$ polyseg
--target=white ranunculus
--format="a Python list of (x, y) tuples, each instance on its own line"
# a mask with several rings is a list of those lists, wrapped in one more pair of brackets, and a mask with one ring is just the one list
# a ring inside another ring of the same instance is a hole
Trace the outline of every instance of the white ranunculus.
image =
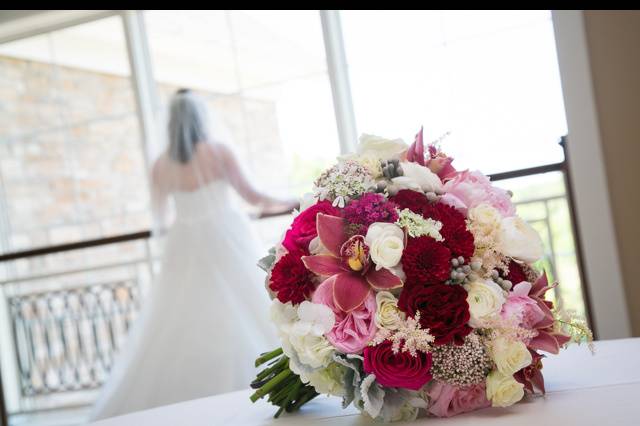
[(505, 375), (494, 369), (488, 376), (486, 380), (486, 393), (487, 399), (491, 401), (493, 407), (507, 407), (512, 405), (521, 400), (524, 395), (524, 385), (518, 382), (510, 375)]
[(408, 189), (425, 192), (443, 193), (443, 186), (439, 177), (426, 167), (420, 165), (412, 162), (402, 162), (400, 164), (403, 171), (403, 175), (392, 179), (392, 185), (395, 190)]
[(532, 362), (532, 358), (531, 354), (523, 342), (510, 340), (503, 337), (498, 337), (492, 341), (490, 353), (493, 360), (499, 372), (507, 376), (511, 376), (523, 368), (529, 366)]
[(500, 286), (491, 280), (488, 279), (484, 280), (477, 280), (463, 286), (467, 291), (467, 301), (469, 305), (470, 318), (469, 323), (472, 327), (477, 328), (482, 327), (491, 319), (497, 317), (500, 312), (505, 301), (504, 293)]
[(397, 299), (393, 294), (387, 291), (381, 291), (376, 294), (376, 301), (377, 307), (375, 317), (375, 321), (378, 328), (385, 328), (391, 330), (397, 330), (402, 322), (402, 314), (397, 305)]
[(362, 134), (360, 137), (357, 149), (357, 154), (361, 156), (367, 156), (385, 160), (396, 158), (400, 158), (400, 156), (404, 151), (408, 149), (408, 145), (401, 139), (387, 139), (379, 136), (367, 134)]
[(515, 216), (503, 219), (500, 225), (499, 236), (499, 247), (501, 252), (505, 255), (528, 263), (532, 263), (540, 259), (543, 254), (543, 246), (541, 238), (535, 230), (527, 223), (519, 217)]
[(498, 232), (500, 228), (500, 224), (502, 220), (502, 216), (497, 209), (486, 203), (483, 203), (468, 210), (468, 217), (472, 224), (474, 229), (483, 236), (490, 236)]
[(397, 265), (401, 258), (404, 247), (404, 231), (396, 225), (391, 223), (385, 223), (377, 222), (370, 225), (365, 238), (365, 242), (369, 248), (371, 257), (376, 266), (376, 270), (383, 268), (391, 268)]

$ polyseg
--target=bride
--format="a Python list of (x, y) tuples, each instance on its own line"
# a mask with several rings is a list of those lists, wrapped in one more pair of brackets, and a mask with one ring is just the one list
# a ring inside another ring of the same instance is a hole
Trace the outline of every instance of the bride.
[(232, 207), (230, 188), (264, 213), (286, 212), (297, 206), (294, 201), (280, 201), (259, 192), (248, 182), (236, 157), (228, 147), (212, 139), (204, 102), (188, 89), (181, 89), (172, 98), (170, 108), (168, 147), (154, 164), (152, 174), (152, 200), (161, 222), (167, 222), (167, 203), (172, 200), (175, 206), (175, 219), (167, 232), (160, 273), (152, 287), (139, 317), (113, 367), (109, 378), (92, 410), (91, 419), (95, 420), (182, 401), (246, 388), (255, 374), (252, 361), (259, 354), (277, 345), (268, 322), (268, 299), (263, 288), (264, 278), (255, 264), (259, 256), (248, 218), (238, 209)]

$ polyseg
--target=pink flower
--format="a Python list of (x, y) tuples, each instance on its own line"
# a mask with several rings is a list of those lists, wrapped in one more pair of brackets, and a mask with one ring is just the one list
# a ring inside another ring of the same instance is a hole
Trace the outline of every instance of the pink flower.
[(478, 171), (462, 171), (444, 184), (444, 188), (445, 194), (442, 198), (442, 202), (446, 203), (462, 211), (466, 214), (467, 210), (485, 202), (496, 209), (505, 217), (515, 216), (515, 208), (507, 192), (500, 188), (493, 186), (487, 177)]
[(536, 301), (529, 297), (529, 292), (532, 286), (530, 283), (524, 281), (514, 286), (502, 308), (501, 316), (505, 321), (515, 317), (518, 321), (518, 325), (527, 329), (531, 329), (546, 316)]
[(317, 275), (334, 278), (330, 281), (326, 279), (325, 283), (330, 283), (335, 305), (343, 311), (348, 312), (360, 307), (367, 298), (371, 297), (371, 289), (386, 290), (401, 287), (404, 282), (385, 267), (378, 270), (370, 263), (369, 250), (362, 235), (356, 235), (349, 238), (345, 230), (345, 222), (344, 218), (318, 213), (317, 218), (317, 234), (324, 247), (328, 250), (329, 254), (306, 256), (301, 258), (308, 270)]
[(286, 233), (282, 244), (289, 252), (300, 251), (306, 254), (309, 254), (309, 242), (317, 236), (317, 231), (316, 220), (318, 213), (325, 213), (334, 215), (339, 214), (339, 210), (332, 206), (330, 202), (325, 200), (319, 202), (300, 212), (293, 221), (292, 225)]
[(432, 414), (439, 417), (449, 417), (482, 408), (489, 407), (490, 403), (486, 397), (486, 392), (484, 383), (474, 385), (467, 387), (459, 387), (437, 381), (433, 381), (429, 387), (427, 394), (431, 402), (428, 411)]
[(547, 277), (545, 272), (534, 282), (529, 291), (528, 296), (536, 301), (543, 314), (543, 318), (534, 325), (534, 327), (538, 333), (527, 345), (529, 349), (536, 350), (540, 350), (554, 354), (558, 354), (560, 347), (570, 341), (570, 337), (554, 329), (554, 317), (552, 311), (553, 303), (544, 299), (544, 296), (547, 291), (555, 287), (557, 283), (549, 285)]
[(328, 341), (341, 352), (348, 353), (360, 353), (367, 345), (377, 332), (377, 328), (374, 321), (376, 310), (376, 299), (373, 292), (368, 292), (364, 302), (358, 307), (349, 312), (345, 312), (335, 305), (333, 288), (336, 277), (335, 275), (323, 281), (316, 290), (312, 298), (312, 302), (326, 305), (331, 308), (335, 315), (335, 323), (333, 329), (324, 335)]

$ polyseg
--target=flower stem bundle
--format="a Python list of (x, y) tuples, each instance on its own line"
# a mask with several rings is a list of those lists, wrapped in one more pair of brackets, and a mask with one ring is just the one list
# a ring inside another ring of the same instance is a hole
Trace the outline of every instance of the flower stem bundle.
[(279, 348), (270, 352), (264, 353), (256, 359), (255, 366), (258, 367), (263, 364), (267, 363), (267, 367), (260, 372), (251, 384), (252, 389), (258, 389), (249, 397), (254, 404), (257, 400), (268, 396), (268, 402), (280, 408), (273, 417), (277, 418), (281, 415), (283, 411), (290, 412), (296, 411), (303, 405), (319, 395), (313, 387), (303, 383), (298, 375), (292, 372), (289, 366), (289, 358), (283, 352), (281, 348)]

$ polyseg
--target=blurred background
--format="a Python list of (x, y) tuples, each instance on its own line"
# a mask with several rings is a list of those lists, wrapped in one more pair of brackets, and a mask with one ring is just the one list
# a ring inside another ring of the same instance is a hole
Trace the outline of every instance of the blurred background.
[[(546, 254), (540, 265), (563, 284), (553, 293), (557, 302), (587, 318), (600, 339), (639, 334), (638, 291), (625, 279), (638, 257), (639, 226), (629, 216), (639, 206), (637, 158), (640, 60), (638, 53), (640, 15), (634, 12), (468, 11), (0, 11), (0, 368), (4, 408), (10, 424), (80, 424), (108, 373), (111, 363), (140, 307), (157, 266), (158, 242), (148, 238), (151, 225), (147, 170), (158, 147), (168, 96), (181, 86), (199, 91), (223, 123), (258, 187), (278, 196), (301, 196), (310, 189), (314, 178), (340, 154), (354, 149), (359, 133), (370, 133), (410, 141), (423, 124), (427, 141), (449, 134), (441, 143), (458, 169), (471, 168), (490, 174), (497, 185), (513, 191), (519, 214), (532, 223), (544, 239)], [(287, 215), (253, 220), (265, 250), (279, 238), (291, 218)]]

